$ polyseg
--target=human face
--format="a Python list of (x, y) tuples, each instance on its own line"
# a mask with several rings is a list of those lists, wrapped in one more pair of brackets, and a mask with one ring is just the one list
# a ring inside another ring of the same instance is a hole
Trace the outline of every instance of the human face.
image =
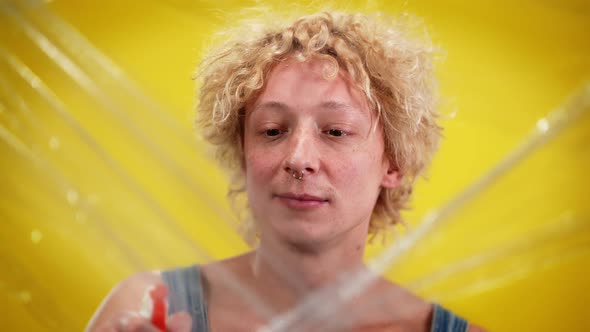
[[(266, 86), (257, 99), (246, 109), (244, 140), (246, 187), (250, 207), (261, 231), (263, 241), (266, 236), (277, 236), (290, 242), (311, 245), (319, 245), (354, 233), (366, 238), (369, 221), (377, 198), (382, 187), (391, 187), (397, 184), (397, 174), (391, 171), (388, 161), (384, 159), (384, 144), (380, 126), (373, 126), (376, 120), (369, 108), (363, 94), (354, 86), (345, 72), (341, 69), (335, 79), (327, 80), (322, 75), (322, 70), (328, 63), (324, 60), (313, 59), (302, 63), (295, 60), (289, 60), (276, 65), (268, 75)], [(304, 171), (303, 180), (293, 178), (293, 171)]]

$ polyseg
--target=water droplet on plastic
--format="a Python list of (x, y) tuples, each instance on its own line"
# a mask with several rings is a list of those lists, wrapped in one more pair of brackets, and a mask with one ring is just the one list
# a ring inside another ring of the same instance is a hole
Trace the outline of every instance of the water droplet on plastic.
[(31, 233), (31, 240), (34, 244), (38, 244), (42, 239), (43, 238), (43, 234), (37, 229), (33, 229)]
[(31, 293), (28, 291), (21, 291), (18, 296), (20, 301), (25, 304), (27, 304), (31, 302), (32, 298)]
[(546, 118), (542, 118), (537, 121), (537, 129), (542, 132), (544, 133), (548, 131), (549, 129), (549, 123), (547, 119)]
[(58, 138), (52, 135), (49, 141), (49, 147), (53, 150), (55, 150), (59, 148), (60, 146), (60, 142)]
[(66, 197), (69, 204), (73, 205), (77, 204), (78, 200), (79, 200), (79, 196), (76, 190), (71, 189), (67, 191)]

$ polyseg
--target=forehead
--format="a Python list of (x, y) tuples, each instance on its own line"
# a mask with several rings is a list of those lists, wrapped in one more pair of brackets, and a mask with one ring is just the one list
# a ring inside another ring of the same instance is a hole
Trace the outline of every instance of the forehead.
[(290, 106), (303, 109), (320, 105), (333, 104), (346, 105), (352, 108), (368, 113), (368, 106), (363, 92), (358, 89), (346, 72), (340, 68), (334, 77), (326, 77), (335, 71), (332, 62), (321, 59), (310, 59), (303, 62), (293, 59), (288, 59), (274, 66), (267, 77), (265, 87), (254, 103), (254, 108), (262, 104), (276, 102), (283, 103)]

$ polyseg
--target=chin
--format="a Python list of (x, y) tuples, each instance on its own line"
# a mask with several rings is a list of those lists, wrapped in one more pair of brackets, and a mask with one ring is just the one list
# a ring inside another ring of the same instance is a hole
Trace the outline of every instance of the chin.
[(292, 246), (304, 249), (311, 250), (329, 242), (333, 239), (334, 230), (329, 227), (317, 223), (301, 222), (296, 222), (288, 225), (279, 225), (279, 227), (275, 229), (275, 233), (283, 240)]

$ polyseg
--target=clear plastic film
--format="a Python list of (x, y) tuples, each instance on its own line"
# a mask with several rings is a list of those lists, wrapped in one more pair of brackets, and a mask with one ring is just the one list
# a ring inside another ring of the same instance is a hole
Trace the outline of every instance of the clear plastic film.
[[(189, 79), (201, 53), (201, 47), (217, 29), (233, 24), (229, 19), (244, 5), (226, 2), (221, 16), (217, 3), (206, 1), (197, 6), (187, 1), (141, 2), (102, 1), (100, 5), (67, 1), (5, 1), (0, 4), (0, 147), (2, 169), (0, 255), (4, 273), (0, 277), (0, 309), (11, 314), (2, 317), (6, 330), (47, 331), (83, 329), (99, 302), (113, 285), (135, 272), (208, 262), (249, 249), (235, 229), (235, 219), (225, 198), (227, 181), (204, 146), (192, 133), (193, 82)], [(589, 330), (590, 326), (584, 307), (588, 300), (590, 213), (587, 205), (590, 161), (589, 68), (588, 13), (568, 0), (559, 4), (528, 3), (507, 12), (462, 0), (449, 7), (429, 1), (402, 5), (372, 3), (366, 6), (389, 14), (407, 10), (428, 18), (427, 24), (447, 52), (447, 61), (440, 64), (441, 91), (455, 100), (451, 108), (459, 110), (455, 118), (444, 122), (446, 138), (427, 181), (419, 181), (407, 229), (400, 227), (400, 237), (370, 246), (367, 261), (374, 272), (347, 274), (333, 287), (315, 292), (292, 311), (280, 314), (225, 270), (213, 273), (271, 322), (263, 331), (342, 330), (354, 325), (364, 311), (350, 304), (381, 273), (429, 300), (440, 302), (496, 331)], [(381, 311), (385, 302), (402, 294), (376, 296), (373, 303), (362, 304), (365, 311)], [(486, 21), (490, 15), (503, 18), (502, 24)], [(275, 269), (281, 270), (281, 260), (274, 260)], [(351, 6), (364, 12), (365, 5)]]

